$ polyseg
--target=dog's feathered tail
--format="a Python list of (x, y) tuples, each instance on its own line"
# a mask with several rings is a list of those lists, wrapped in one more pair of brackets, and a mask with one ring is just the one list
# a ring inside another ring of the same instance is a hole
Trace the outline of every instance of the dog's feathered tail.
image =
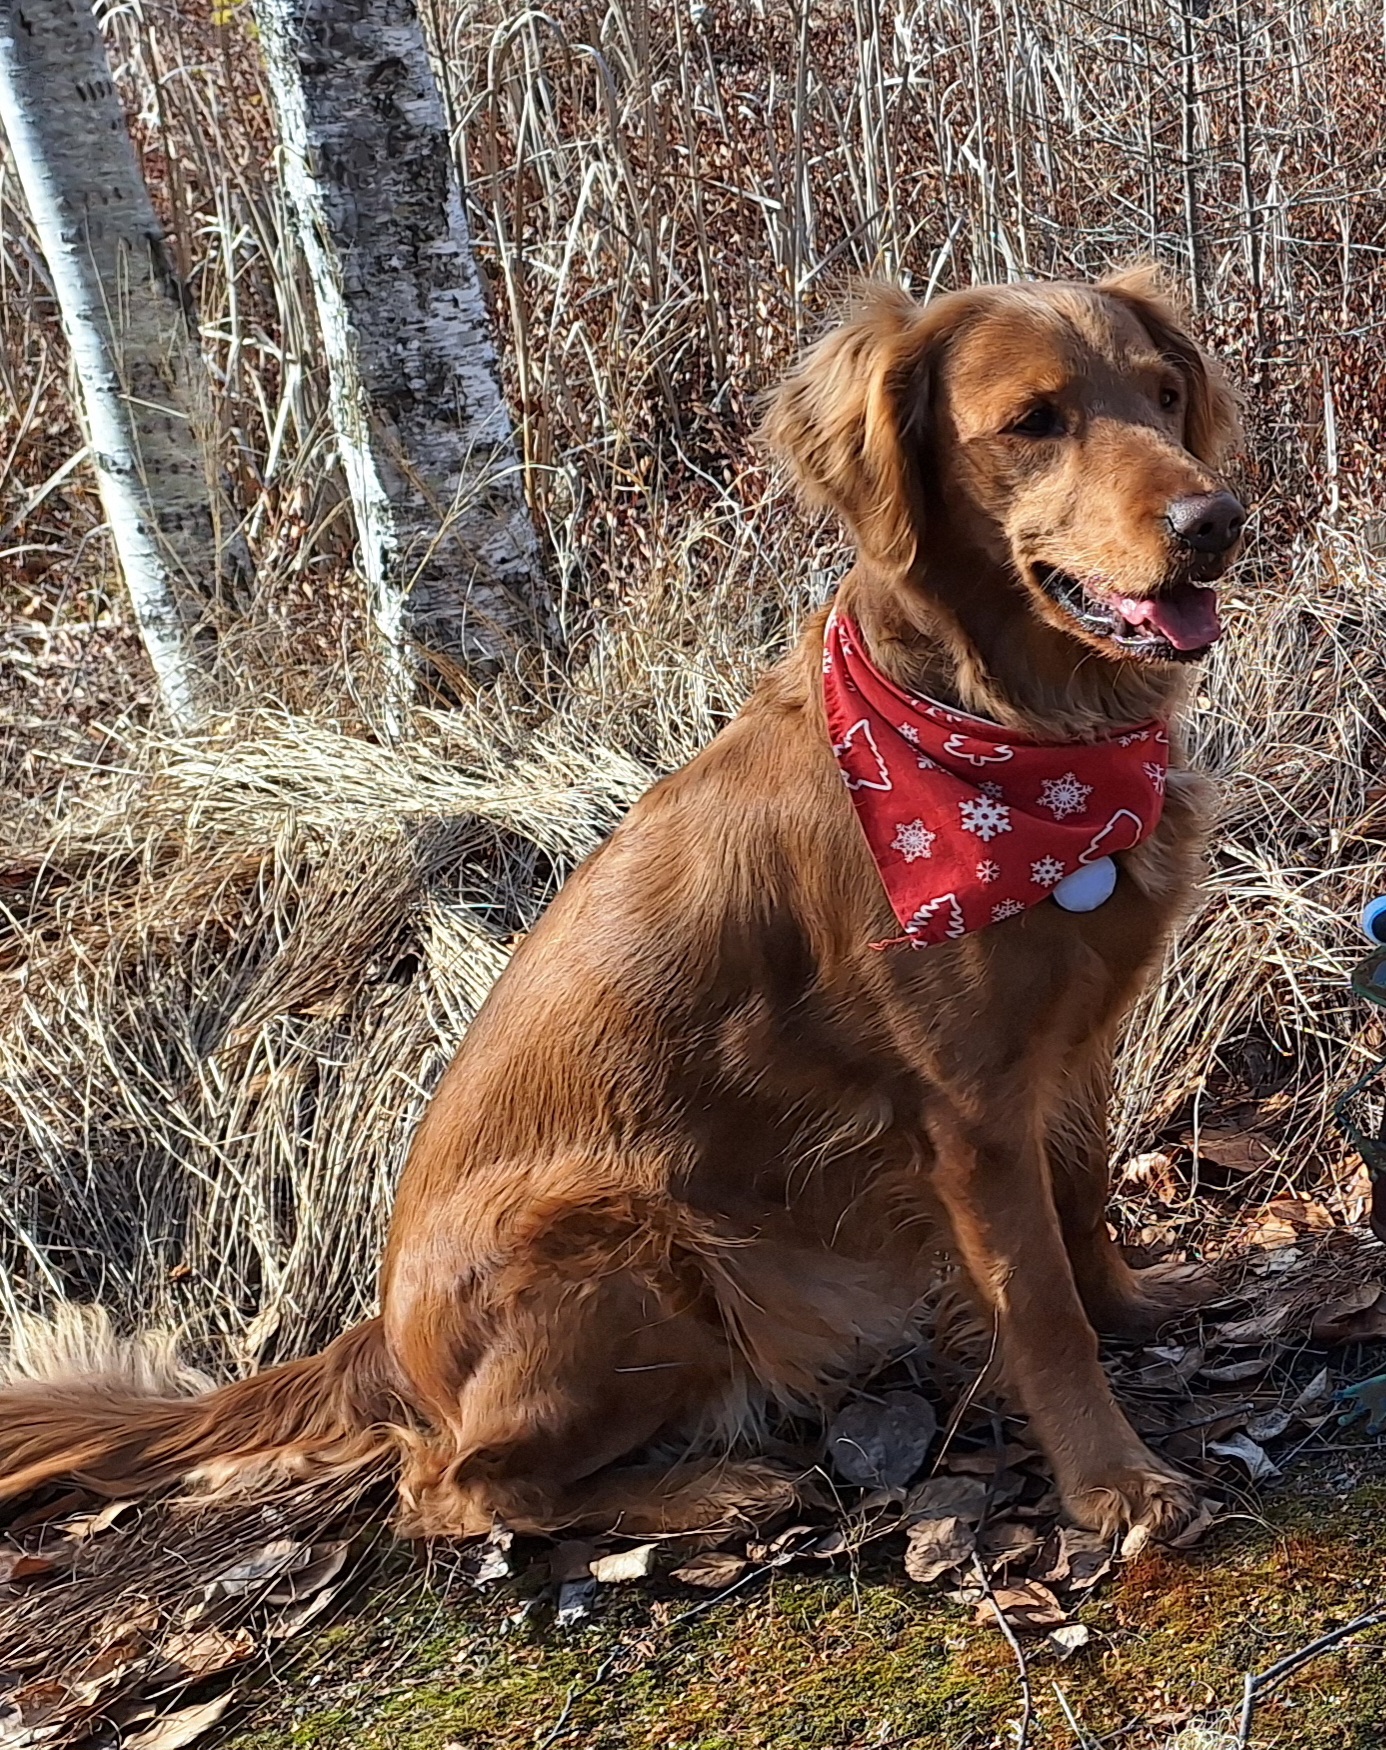
[(172, 1387), (191, 1383), (186, 1374), (170, 1378), (171, 1348), (155, 1359), (132, 1345), (100, 1344), (102, 1321), (68, 1313), (67, 1334), (87, 1337), (74, 1358), (87, 1369), (85, 1377), (53, 1377), (57, 1369), (29, 1334), (28, 1352), (19, 1344), (11, 1358), (11, 1382), (0, 1389), (0, 1499), (10, 1499), (60, 1477), (112, 1498), (135, 1498), (190, 1479), (214, 1488), (247, 1474), (270, 1469), (305, 1479), (353, 1470), (397, 1448), (401, 1410), (391, 1388), (379, 1320), (370, 1320), (350, 1330), (317, 1355), (284, 1364), (222, 1388), (175, 1396)]

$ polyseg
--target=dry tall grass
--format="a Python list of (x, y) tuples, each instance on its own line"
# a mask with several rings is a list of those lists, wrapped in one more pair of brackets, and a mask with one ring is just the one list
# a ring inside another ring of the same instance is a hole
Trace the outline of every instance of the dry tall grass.
[(1381, 12), (1363, 0), (1134, 0), (763, 0), (677, 5), (429, 1), (477, 231), (491, 273), (529, 477), (571, 639), (565, 668), (444, 711), (424, 702), (398, 741), (380, 735), (374, 660), (332, 456), (309, 304), (272, 158), (248, 9), (141, 0), (107, 19), (145, 162), (200, 308), (221, 444), (260, 573), (255, 599), (219, 606), (224, 719), (201, 740), (171, 741), (148, 723), (149, 685), (125, 622), (67, 403), (62, 342), (12, 179), (1, 173), (0, 524), (6, 600), (8, 837), (0, 1021), (0, 1301), (10, 1314), (60, 1294), (106, 1301), (122, 1322), (174, 1325), (215, 1369), (234, 1372), (311, 1344), (367, 1306), (389, 1190), (423, 1099), (520, 929), (643, 787), (706, 741), (844, 563), (836, 532), (801, 520), (750, 449), (754, 396), (820, 323), (852, 273), (894, 272), (921, 290), (1013, 274), (1086, 274), (1141, 253), (1162, 256), (1192, 285), (1205, 331), (1249, 389), (1258, 542), (1194, 715), (1197, 757), (1228, 779), (1208, 901), (1129, 1033), (1119, 1148), (1235, 1110), (1274, 1140), (1274, 1177), (1352, 1208), (1354, 1189), (1326, 1126), (1326, 1100), (1374, 1048), (1344, 991), (1356, 905), (1386, 880), (1378, 770), (1386, 737), (1386, 571), (1370, 552), (1385, 390), (1377, 367), (1386, 213)]

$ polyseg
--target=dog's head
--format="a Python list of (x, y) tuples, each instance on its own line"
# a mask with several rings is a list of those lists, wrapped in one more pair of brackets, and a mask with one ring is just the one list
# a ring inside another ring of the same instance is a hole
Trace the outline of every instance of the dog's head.
[(773, 398), (765, 431), (812, 501), (832, 505), (848, 523), (868, 564), (925, 589), (946, 573), (950, 606), (969, 618), (967, 592), (998, 566), (1031, 614), (1112, 660), (1174, 663), (1199, 656), (1220, 636), (1214, 583), (1241, 551), (1246, 513), (1218, 472), (1240, 433), (1235, 403), (1217, 367), (1185, 332), (1152, 271), (1138, 270), (1089, 286), (1065, 284), (978, 288), (919, 305), (898, 289), (876, 290), (854, 317), (811, 350)]

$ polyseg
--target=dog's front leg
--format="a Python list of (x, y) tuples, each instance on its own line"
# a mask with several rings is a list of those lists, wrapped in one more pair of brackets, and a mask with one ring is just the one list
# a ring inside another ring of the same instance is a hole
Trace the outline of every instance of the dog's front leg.
[(1007, 1133), (944, 1108), (928, 1123), (935, 1152), (934, 1185), (949, 1220), (959, 1256), (997, 1324), (1004, 1373), (1051, 1463), (1066, 1506), (1078, 1522), (1107, 1533), (1127, 1525), (1169, 1532), (1190, 1516), (1194, 1502), (1193, 1486), (1144, 1446), (1118, 1407), (1099, 1362), (1097, 1340), (1079, 1297), (1050, 1187), (1041, 1123), (1015, 1106)]
[(1218, 1292), (1213, 1275), (1186, 1264), (1171, 1268), (1156, 1265), (1135, 1272), (1126, 1262), (1107, 1228), (1107, 1212), (1110, 1190), (1108, 1115), (1111, 1097), (1111, 1050), (1098, 1046), (1065, 1071), (1066, 1099), (1047, 1127), (1045, 1149), (1060, 1226), (1079, 1294), (1091, 1323), (1104, 1335), (1142, 1341)]

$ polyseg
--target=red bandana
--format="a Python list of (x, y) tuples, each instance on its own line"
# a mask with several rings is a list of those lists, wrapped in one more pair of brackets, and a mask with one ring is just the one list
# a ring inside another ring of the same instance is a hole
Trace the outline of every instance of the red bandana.
[[(1168, 761), (1168, 727), (1155, 721), (1098, 742), (1046, 744), (900, 689), (872, 663), (852, 622), (836, 611), (826, 622), (823, 689), (833, 750), (893, 910), (905, 933), (895, 941), (921, 947), (978, 931), (1043, 902), (1064, 879), (1144, 841), (1155, 829), (1161, 816)], [(1104, 899), (1103, 876), (1094, 869), (1092, 878)], [(1068, 905), (1073, 910), (1092, 909), (1092, 902)]]

